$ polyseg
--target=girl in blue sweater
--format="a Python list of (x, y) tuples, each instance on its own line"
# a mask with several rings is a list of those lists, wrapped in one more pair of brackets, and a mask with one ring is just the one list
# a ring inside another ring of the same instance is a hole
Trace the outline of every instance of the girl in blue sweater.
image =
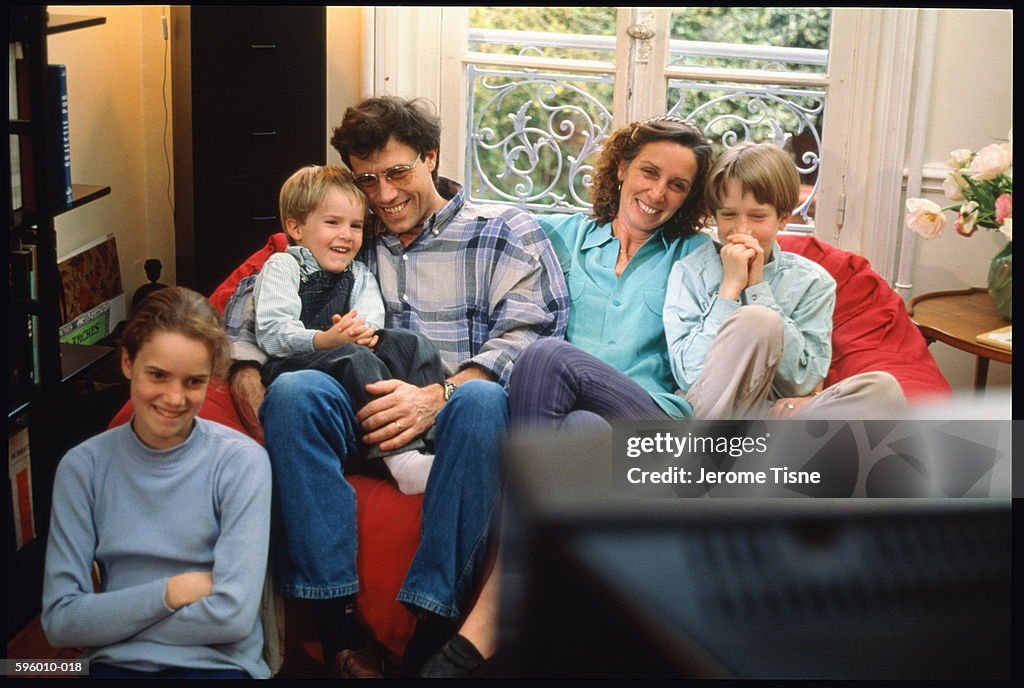
[[(56, 474), (44, 579), (42, 625), (50, 643), (56, 647), (86, 647), (92, 677), (267, 678), (271, 672), (262, 657), (263, 637), (258, 612), (266, 567), (272, 476), (266, 452), (253, 440), (222, 425), (197, 418), (212, 376), (223, 372), (228, 360), (228, 342), (217, 313), (201, 295), (183, 288), (167, 288), (147, 297), (127, 324), (122, 340), (121, 365), (129, 382), (134, 413), (130, 423), (109, 430), (71, 449), (62, 460)], [(93, 588), (93, 562), (98, 565), (99, 585)]]

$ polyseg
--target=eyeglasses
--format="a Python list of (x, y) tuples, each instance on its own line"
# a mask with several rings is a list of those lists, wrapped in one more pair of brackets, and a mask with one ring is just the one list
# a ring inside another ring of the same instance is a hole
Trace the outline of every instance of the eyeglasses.
[(382, 176), (391, 184), (401, 183), (406, 180), (416, 165), (421, 159), (421, 154), (418, 154), (415, 160), (410, 164), (402, 164), (393, 166), (387, 169), (380, 175), (373, 173), (365, 173), (359, 175), (354, 178), (354, 183), (365, 191), (373, 191), (379, 186), (379, 176)]

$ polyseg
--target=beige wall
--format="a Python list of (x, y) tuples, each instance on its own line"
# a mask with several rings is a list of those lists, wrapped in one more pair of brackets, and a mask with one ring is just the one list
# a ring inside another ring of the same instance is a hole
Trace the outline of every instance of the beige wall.
[[(963, 10), (949, 9), (939, 11), (936, 57), (925, 158), (926, 168), (935, 172), (923, 182), (923, 195), (941, 205), (949, 203), (941, 191), (942, 172), (951, 151), (960, 148), (979, 149), (991, 143), (1005, 141), (1013, 121), (1012, 92), (1013, 72), (1012, 52), (1013, 36), (1011, 10)], [(1005, 244), (1005, 239), (996, 232), (980, 231), (968, 239), (954, 233), (951, 221), (941, 237), (928, 241), (916, 239), (912, 296), (926, 291), (959, 289), (985, 285), (989, 261)], [(931, 349), (943, 372), (954, 386), (964, 387), (972, 385), (974, 357), (936, 342)], [(1011, 368), (1005, 364), (991, 363), (989, 385), (1009, 385)]]
[(49, 62), (67, 64), (72, 175), (76, 183), (110, 185), (111, 195), (57, 217), (58, 255), (65, 254), (108, 232), (115, 233), (121, 262), (122, 279), (129, 298), (136, 288), (147, 281), (141, 264), (150, 256), (162, 259), (165, 279), (174, 280), (173, 226), (166, 191), (166, 162), (162, 148), (163, 110), (160, 100), (163, 43), (160, 25), (160, 7), (121, 6), (83, 7), (49, 6), (51, 14), (100, 15), (107, 19), (103, 25), (50, 36), (48, 42)]
[(369, 93), (369, 86), (363, 84), (363, 64), (362, 55), (370, 53), (370, 43), (363, 35), (364, 23), (364, 7), (328, 7), (327, 12), (327, 119), (328, 131), (326, 135), (327, 159), (330, 164), (341, 164), (340, 157), (329, 144), (331, 133), (340, 122), (346, 108), (357, 103)]
[[(111, 231), (116, 235), (124, 285), (129, 298), (146, 280), (143, 264), (147, 258), (160, 258), (164, 267), (161, 282), (175, 283), (175, 253), (173, 216), (168, 178), (172, 147), (171, 128), (170, 74), (166, 74), (166, 109), (164, 104), (165, 62), (161, 15), (170, 13), (166, 6), (49, 6), (52, 14), (98, 15), (107, 18), (104, 25), (51, 36), (48, 42), (49, 62), (67, 64), (68, 76), (72, 176), (76, 183), (109, 184), (112, 194), (57, 218), (58, 255), (64, 255)], [(328, 7), (328, 130), (325, 134), (325, 147), (334, 161), (338, 157), (327, 143), (330, 128), (337, 124), (344, 109), (361, 97), (362, 11), (361, 7)]]
[[(105, 15), (106, 25), (50, 37), (50, 61), (68, 64), (73, 179), (77, 182), (110, 184), (112, 195), (58, 218), (58, 254), (64, 254), (112, 230), (117, 238), (127, 294), (145, 282), (142, 262), (152, 256), (164, 262), (164, 282), (174, 282), (174, 239), (164, 149), (164, 108), (161, 96), (164, 45), (160, 26), (161, 6), (51, 6), (50, 12)], [(1012, 123), (1012, 13), (1004, 10), (940, 10), (931, 116), (926, 146), (927, 167), (943, 166), (949, 151), (963, 146), (977, 148), (1006, 135)], [(1000, 239), (987, 233), (965, 239), (950, 232), (931, 242), (916, 241), (912, 294), (935, 289), (951, 289), (984, 284), (988, 260), (1000, 247)], [(361, 56), (370, 55), (372, 37), (364, 35), (363, 7), (332, 7), (328, 9), (328, 131), (339, 122), (343, 109), (368, 93), (371, 86), (363, 83), (366, 67)], [(974, 359), (937, 343), (931, 348), (947, 377), (957, 387), (970, 385)], [(1009, 383), (1009, 367), (994, 363), (989, 377), (995, 383)], [(941, 201), (937, 178), (925, 185), (927, 195)], [(329, 161), (337, 162), (337, 155), (325, 141)]]

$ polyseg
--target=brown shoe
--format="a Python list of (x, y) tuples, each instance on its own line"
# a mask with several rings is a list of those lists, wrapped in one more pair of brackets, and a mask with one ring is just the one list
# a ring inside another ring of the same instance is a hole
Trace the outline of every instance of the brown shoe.
[(358, 650), (344, 649), (333, 656), (327, 664), (328, 671), (334, 676), (340, 678), (382, 678), (383, 675), (380, 662), (369, 652), (365, 650)]

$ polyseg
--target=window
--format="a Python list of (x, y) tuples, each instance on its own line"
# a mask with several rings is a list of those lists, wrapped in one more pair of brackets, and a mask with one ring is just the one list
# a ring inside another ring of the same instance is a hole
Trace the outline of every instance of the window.
[(589, 176), (603, 138), (622, 122), (666, 112), (694, 119), (722, 149), (740, 140), (771, 141), (793, 152), (804, 183), (798, 225), (811, 229), (821, 150), (821, 125), (827, 82), (827, 45), (831, 12), (827, 9), (795, 11), (777, 8), (691, 8), (683, 10), (565, 7), (539, 8), (475, 7), (469, 10), (465, 62), (468, 126), (463, 168), (471, 199), (514, 203), (533, 210), (585, 209)]
[[(735, 98), (738, 87), (765, 89), (778, 99), (793, 103), (780, 128), (796, 140), (798, 165), (810, 168), (804, 183), (815, 191), (808, 209), (814, 234), (837, 246), (866, 256), (879, 273), (892, 280), (902, 212), (901, 190), (910, 138), (915, 72), (932, 39), (918, 28), (934, 10), (874, 8), (831, 8), (826, 60), (799, 42), (730, 45), (724, 33), (698, 34), (695, 38), (672, 28), (681, 19), (693, 22), (691, 11), (726, 8), (696, 8), (676, 17), (670, 9), (634, 7), (616, 9), (614, 34), (610, 25), (611, 8), (576, 8), (571, 20), (559, 25), (541, 8), (501, 8), (506, 23), (491, 28), (472, 24), (469, 7), (374, 7), (365, 9), (366, 31), (373, 36), (372, 59), (363, 67), (369, 92), (428, 98), (438, 104), (443, 126), (440, 173), (467, 183), (471, 198), (516, 204), (530, 209), (559, 210), (585, 207), (589, 167), (602, 137), (620, 123), (664, 113), (673, 107), (698, 109), (680, 102), (678, 84), (690, 82)], [(694, 56), (688, 62), (675, 60), (675, 41), (705, 43), (731, 54)], [(514, 98), (510, 87), (502, 100), (483, 96), (528, 79), (533, 93), (542, 95), (547, 108), (524, 95)], [(500, 101), (515, 106), (496, 110), (489, 120), (482, 116), (484, 103)], [(529, 41), (511, 41), (515, 36), (494, 31), (530, 31)], [(817, 137), (797, 126), (799, 117), (815, 123)], [(496, 88), (487, 91), (468, 88), (486, 77)], [(788, 59), (780, 60), (754, 57), (772, 52), (783, 49)], [(777, 15), (780, 20), (810, 11), (802, 8)], [(495, 122), (493, 134), (480, 133), (484, 121)], [(716, 16), (710, 24), (718, 30), (727, 23)], [(712, 60), (740, 60), (728, 68)], [(486, 141), (485, 153), (477, 154), (477, 143)], [(820, 149), (805, 147), (808, 136)], [(519, 126), (523, 135), (507, 136)], [(489, 160), (497, 169), (481, 167)]]

